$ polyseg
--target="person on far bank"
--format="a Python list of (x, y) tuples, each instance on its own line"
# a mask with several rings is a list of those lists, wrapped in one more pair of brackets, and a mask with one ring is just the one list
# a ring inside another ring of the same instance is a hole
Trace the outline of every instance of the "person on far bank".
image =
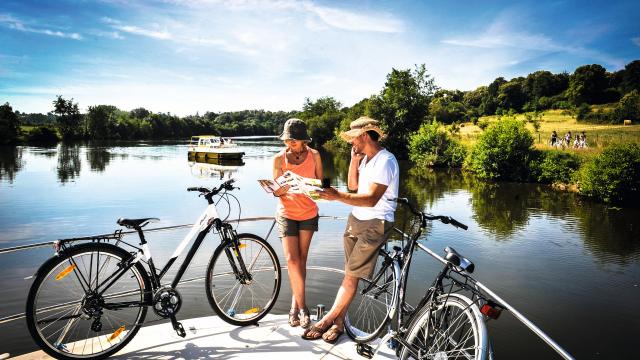
[(378, 252), (388, 238), (393, 227), (394, 213), (397, 205), (394, 199), (398, 197), (399, 177), (399, 167), (395, 156), (380, 145), (379, 141), (384, 135), (377, 120), (366, 117), (361, 117), (350, 124), (350, 130), (342, 133), (341, 138), (352, 144), (351, 159), (348, 174), (348, 189), (357, 193), (340, 192), (330, 187), (318, 193), (321, 198), (327, 200), (335, 200), (354, 206), (348, 218), (343, 240), (345, 255), (345, 275), (336, 296), (333, 306), (320, 321), (304, 332), (302, 338), (310, 340), (321, 338), (328, 343), (335, 343), (344, 331), (344, 321), (347, 310), (355, 295), (359, 279), (372, 277)]
[[(279, 188), (274, 194), (279, 200), (276, 218), (285, 256), (287, 261), (288, 271), (292, 293), (292, 299), (288, 322), (290, 326), (295, 327), (300, 326), (306, 329), (311, 325), (309, 309), (306, 305), (305, 288), (307, 258), (313, 233), (318, 230), (318, 206), (313, 200), (304, 194), (288, 193), (289, 185)], [(308, 135), (306, 124), (300, 119), (293, 118), (286, 121), (283, 132), (279, 139), (284, 140), (285, 149), (276, 154), (273, 160), (273, 178), (277, 178), (288, 170), (303, 177), (321, 179), (323, 174), (321, 158), (318, 151), (308, 146), (311, 139)]]

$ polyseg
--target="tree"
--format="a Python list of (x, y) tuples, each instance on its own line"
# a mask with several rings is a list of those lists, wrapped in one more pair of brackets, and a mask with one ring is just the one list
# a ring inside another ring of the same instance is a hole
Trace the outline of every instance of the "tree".
[(53, 101), (54, 109), (53, 113), (57, 115), (57, 120), (58, 128), (64, 140), (65, 139), (70, 139), (82, 134), (82, 131), (80, 127), (82, 117), (79, 111), (77, 103), (73, 103), (73, 99), (67, 100), (58, 94), (57, 99)]
[(626, 93), (635, 90), (640, 91), (640, 60), (635, 60), (625, 66), (624, 72), (622, 78), (622, 85), (624, 93)]
[(17, 114), (13, 110), (9, 103), (7, 101), (5, 104), (0, 106), (0, 143), (6, 144), (15, 142), (20, 132), (19, 121)]
[(457, 121), (463, 121), (466, 115), (467, 111), (464, 105), (460, 102), (463, 98), (462, 93), (458, 94), (457, 93), (444, 90), (439, 90), (431, 101), (429, 107), (429, 113), (431, 117), (438, 121), (446, 124), (450, 124)]
[(523, 78), (517, 78), (510, 81), (499, 86), (499, 92), (497, 98), (498, 102), (498, 106), (504, 110), (512, 109), (518, 112), (522, 111), (522, 108), (526, 101), (526, 98), (523, 90), (522, 83)]
[(619, 102), (614, 111), (615, 112), (615, 116), (618, 121), (621, 121), (626, 119), (636, 121), (640, 120), (640, 91), (634, 90), (624, 96)]
[(387, 134), (385, 146), (399, 158), (407, 158), (408, 152), (409, 134), (417, 130), (428, 113), (428, 105), (437, 87), (434, 83), (434, 79), (428, 74), (424, 64), (416, 67), (413, 71), (409, 69), (403, 70), (394, 69), (389, 73), (384, 87), (380, 93), (371, 98), (368, 110), (370, 116), (381, 121), (383, 127)]
[(141, 107), (131, 110), (130, 113), (129, 113), (132, 118), (140, 119), (141, 120), (145, 118), (151, 114), (152, 113), (148, 110), (144, 108)]
[(306, 97), (303, 107), (303, 112), (299, 114), (300, 118), (305, 120), (313, 145), (318, 147), (323, 145), (334, 137), (334, 130), (341, 122), (345, 115), (341, 111), (341, 103), (332, 97), (324, 97), (317, 99), (315, 102)]
[(569, 86), (567, 90), (567, 95), (574, 105), (579, 105), (583, 103), (594, 104), (605, 103), (605, 91), (608, 87), (609, 82), (605, 68), (597, 64), (587, 65), (578, 67), (569, 79)]
[(112, 137), (111, 130), (115, 125), (116, 112), (119, 110), (114, 106), (110, 105), (98, 105), (96, 106), (90, 106), (86, 115), (87, 129), (87, 134), (93, 139), (104, 139)]

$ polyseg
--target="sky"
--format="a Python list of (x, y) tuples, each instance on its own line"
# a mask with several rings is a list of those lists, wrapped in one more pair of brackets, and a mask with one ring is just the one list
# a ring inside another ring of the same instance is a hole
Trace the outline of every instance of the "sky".
[(9, 102), (16, 111), (45, 113), (52, 110), (56, 95), (75, 99), (83, 112), (91, 105), (114, 105), (123, 110), (143, 107), (155, 112), (168, 112), (182, 116), (199, 113), (252, 109), (300, 111), (306, 97), (312, 100), (330, 95), (347, 107), (380, 91), (391, 69), (413, 69), (416, 64), (424, 64), (438, 86), (447, 89), (471, 90), (489, 83), (499, 76), (509, 79), (539, 70), (572, 72), (580, 65), (600, 64), (610, 71), (622, 70), (626, 64), (640, 58), (640, 0), (496, 1), (339, 1), (175, 0), (153, 1), (131, 0), (58, 0), (54, 1), (0, 0), (0, 103)]

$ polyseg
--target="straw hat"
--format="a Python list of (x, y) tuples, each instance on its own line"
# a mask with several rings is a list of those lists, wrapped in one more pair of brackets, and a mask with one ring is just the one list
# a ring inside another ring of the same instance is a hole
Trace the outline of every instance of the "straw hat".
[(279, 136), (281, 140), (292, 140), (307, 141), (311, 141), (311, 138), (308, 136), (306, 123), (300, 119), (296, 118), (292, 118), (285, 121), (283, 133)]
[(351, 122), (350, 126), (350, 130), (341, 133), (340, 136), (342, 139), (348, 142), (359, 136), (363, 133), (367, 131), (375, 131), (379, 135), (381, 139), (385, 136), (379, 125), (381, 123), (377, 120), (370, 118), (366, 116), (363, 116)]

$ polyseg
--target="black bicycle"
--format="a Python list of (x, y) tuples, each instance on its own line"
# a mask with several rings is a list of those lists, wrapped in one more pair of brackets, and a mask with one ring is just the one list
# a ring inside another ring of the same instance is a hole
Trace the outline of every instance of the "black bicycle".
[[(155, 219), (119, 219), (117, 224), (136, 231), (140, 239), (139, 247), (122, 241), (122, 231), (116, 232), (113, 236), (78, 244), (73, 240), (55, 242), (56, 254), (41, 266), (30, 289), (26, 305), (27, 325), (33, 339), (48, 354), (56, 358), (71, 359), (104, 358), (117, 352), (133, 339), (144, 321), (149, 306), (160, 317), (170, 319), (174, 329), (181, 337), (187, 336), (184, 328), (175, 318), (183, 303), (177, 286), (206, 235), (213, 230), (220, 236), (221, 242), (212, 255), (206, 270), (206, 293), (211, 306), (224, 321), (239, 326), (254, 324), (266, 315), (274, 305), (280, 291), (281, 279), (280, 265), (275, 251), (265, 240), (254, 234), (237, 234), (232, 225), (218, 216), (215, 200), (228, 202), (232, 198), (240, 205), (238, 199), (229, 192), (235, 189), (232, 179), (215, 188), (189, 188), (188, 191), (196, 191), (209, 204), (161, 271), (156, 268), (142, 228)], [(163, 277), (194, 236), (194, 241), (177, 273), (170, 284), (162, 282)]]
[[(397, 202), (406, 204), (415, 217), (411, 235), (403, 234), (403, 241), (408, 240), (404, 247), (395, 246), (390, 250), (380, 249), (373, 277), (359, 280), (357, 293), (347, 312), (345, 327), (347, 334), (358, 343), (358, 353), (366, 357), (372, 357), (376, 350), (367, 344), (387, 330), (386, 340), (396, 345), (396, 354), (401, 359), (487, 359), (492, 353), (485, 323), (489, 318), (497, 319), (503, 307), (485, 296), (475, 284), (475, 280), (470, 275), (474, 269), (474, 264), (451, 247), (445, 247), (446, 256), (442, 258), (417, 241), (430, 222), (435, 220), (467, 230), (467, 226), (448, 216), (436, 216), (416, 211), (406, 199), (400, 197)], [(415, 308), (405, 301), (408, 275), (414, 251), (419, 248), (444, 262), (444, 266)], [(395, 324), (389, 325), (395, 317)]]

